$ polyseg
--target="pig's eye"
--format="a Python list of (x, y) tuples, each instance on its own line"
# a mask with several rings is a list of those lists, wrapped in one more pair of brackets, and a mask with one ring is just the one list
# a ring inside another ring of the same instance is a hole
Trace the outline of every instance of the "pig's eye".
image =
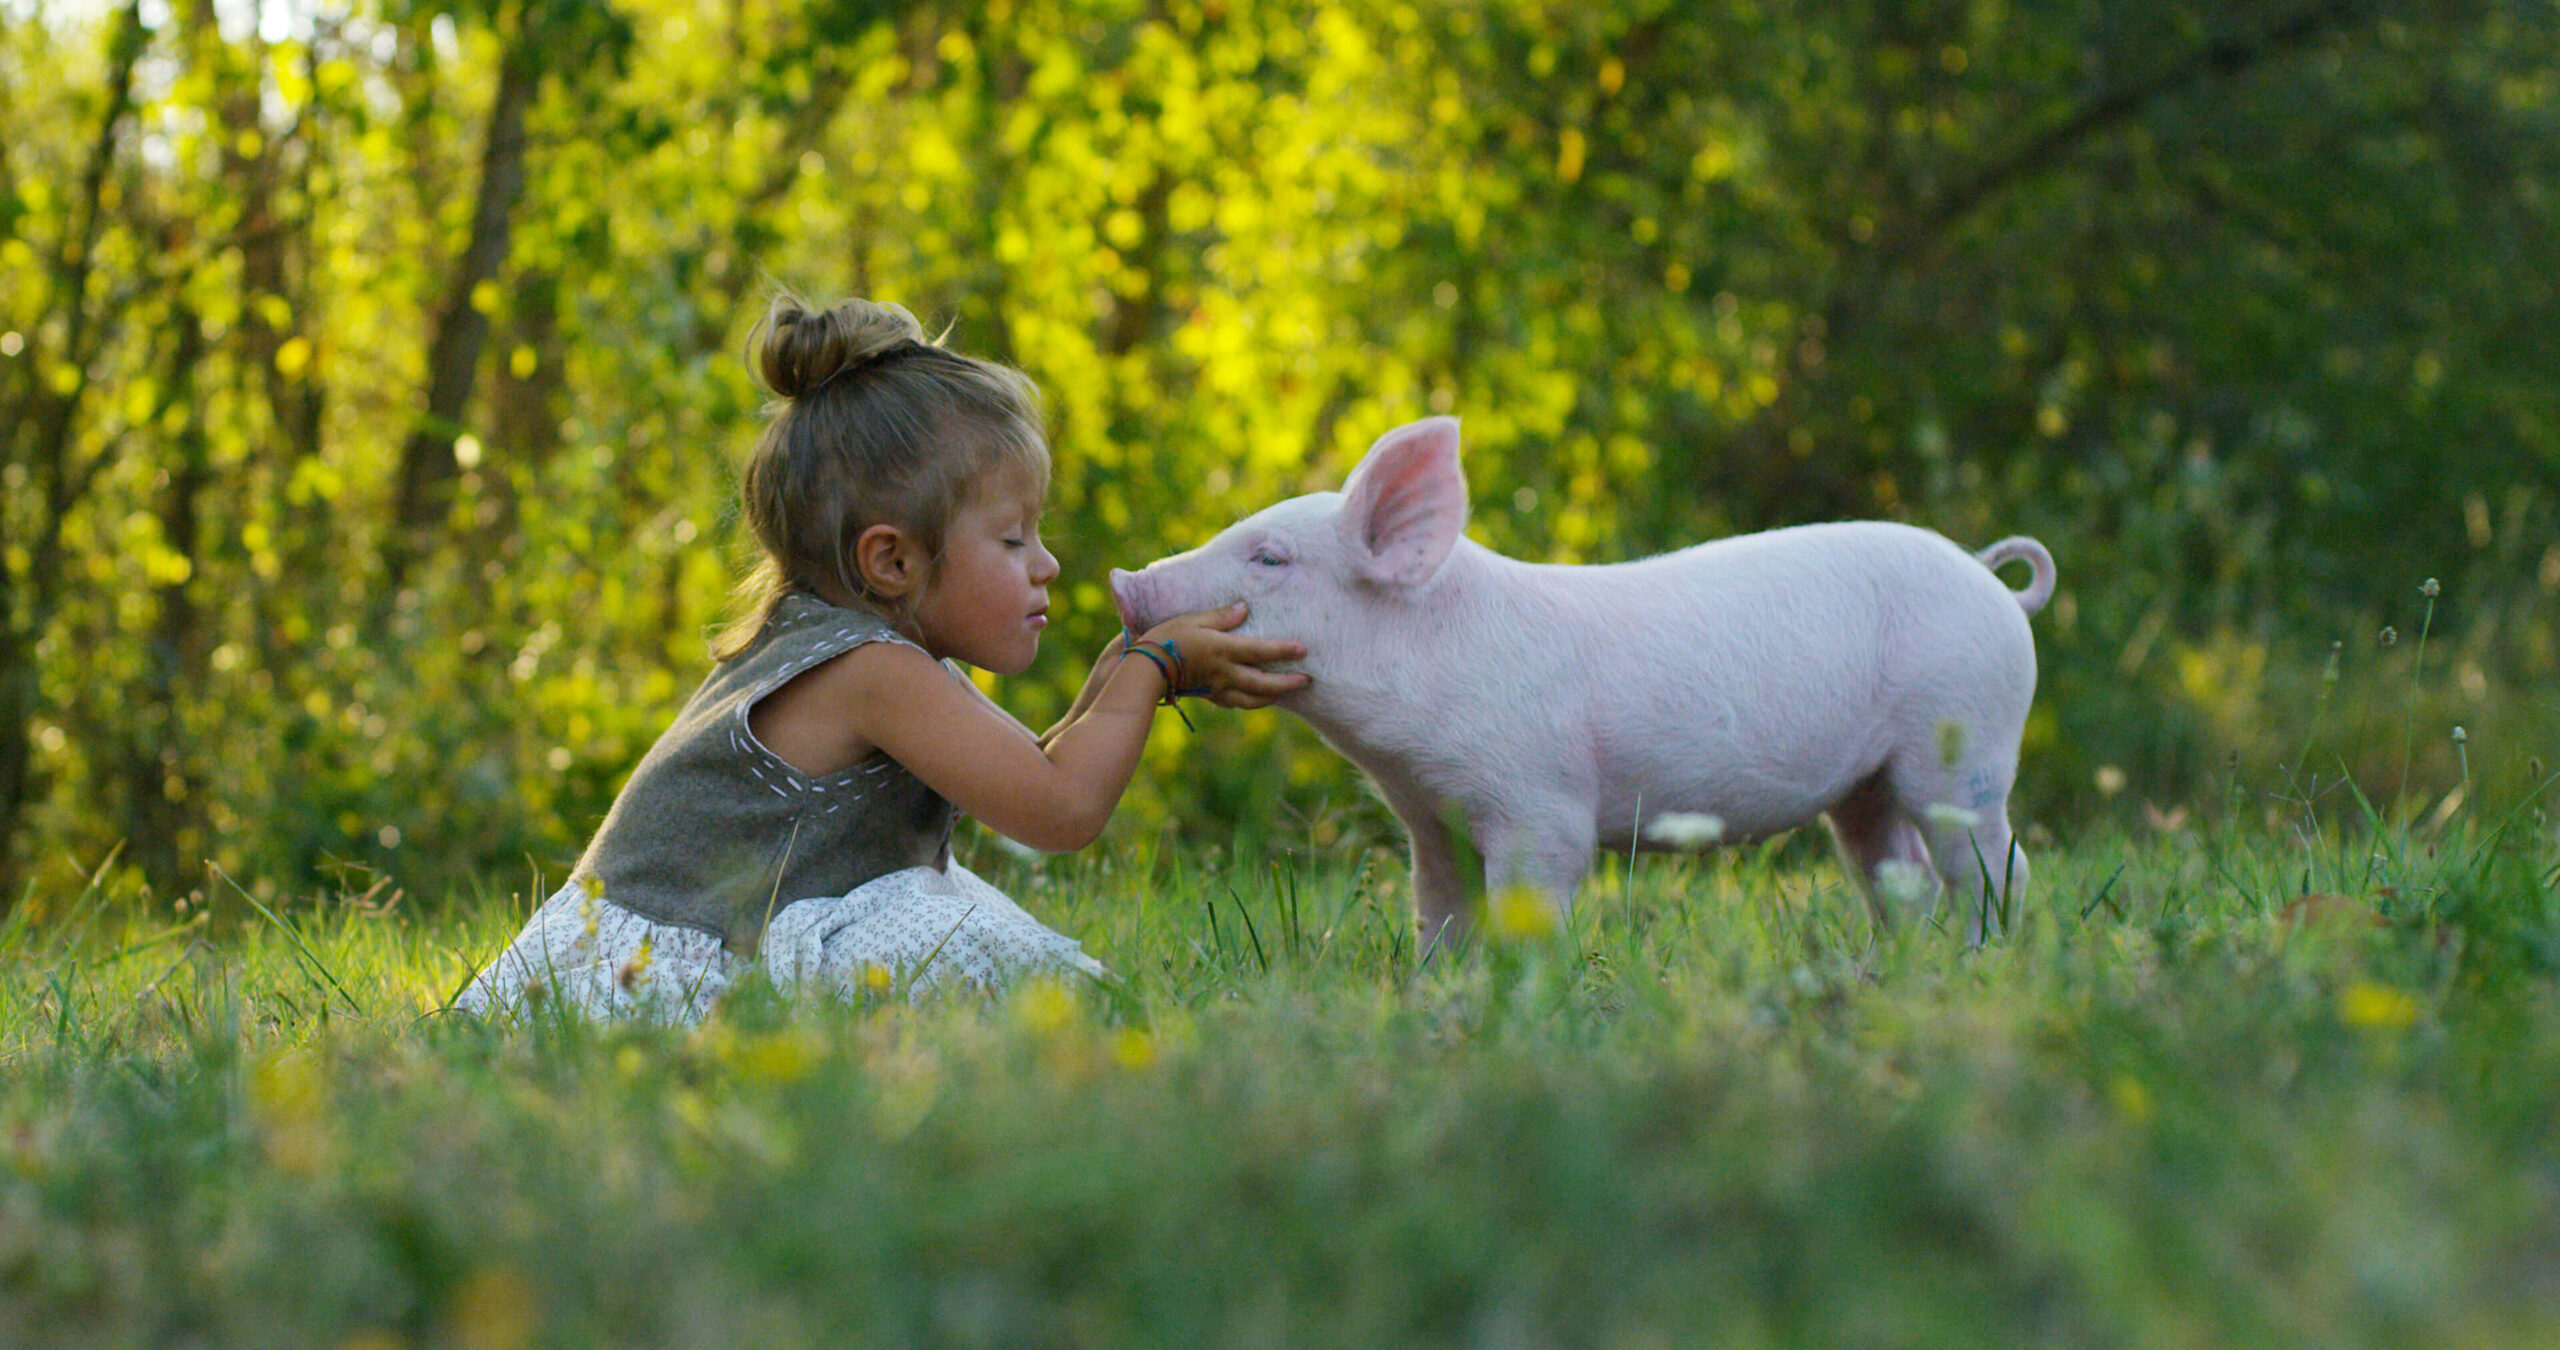
[(1286, 566), (1288, 561), (1285, 555), (1270, 547), (1264, 546), (1255, 549), (1249, 560), (1257, 566), (1276, 568)]

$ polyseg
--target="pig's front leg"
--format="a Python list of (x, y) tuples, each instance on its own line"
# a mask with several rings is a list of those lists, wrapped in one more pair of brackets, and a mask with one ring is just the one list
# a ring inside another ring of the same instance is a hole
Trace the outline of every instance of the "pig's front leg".
[(1451, 938), (1466, 929), (1468, 879), (1460, 877), (1449, 823), (1420, 799), (1389, 793), (1388, 804), (1407, 829), (1411, 851), (1413, 904), (1421, 942), (1426, 949), (1437, 939)]
[(1506, 807), (1500, 814), (1490, 815), (1477, 826), (1477, 844), (1482, 855), (1488, 896), (1517, 885), (1531, 887), (1551, 901), (1560, 919), (1567, 914), (1580, 883), (1589, 871), (1597, 833), (1592, 804), (1586, 801), (1549, 800)]

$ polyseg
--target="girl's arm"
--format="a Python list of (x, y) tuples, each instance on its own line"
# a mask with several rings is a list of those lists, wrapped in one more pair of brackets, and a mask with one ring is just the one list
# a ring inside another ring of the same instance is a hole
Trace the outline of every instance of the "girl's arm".
[[(1086, 712), (1107, 681), (1116, 663), (1126, 656), (1125, 645), (1129, 636), (1125, 630), (1113, 637), (1096, 659), (1083, 686), (1069, 708), (1047, 731), (1036, 736), (1035, 741), (1044, 748), (1062, 731)], [(1002, 713), (1003, 709), (972, 681), (967, 685), (989, 709)]]
[[(970, 816), (1028, 846), (1057, 853), (1081, 848), (1099, 836), (1134, 772), (1166, 682), (1153, 661), (1118, 659), (1089, 679), (1083, 705), (1042, 741), (927, 654), (907, 645), (874, 642), (820, 667), (826, 700), (846, 710), (850, 730), (892, 757)], [(1259, 706), (1306, 685), (1304, 674), (1277, 675), (1257, 669), (1256, 664), (1302, 656), (1300, 644), (1233, 635), (1245, 612), (1238, 606), (1169, 621), (1146, 636), (1175, 639), (1184, 651), (1185, 678), (1208, 687), (1228, 706)]]
[(1069, 725), (1080, 718), (1090, 707), (1106, 683), (1115, 665), (1125, 657), (1125, 644), (1129, 636), (1125, 629), (1111, 640), (1096, 659), (1087, 680), (1067, 711), (1050, 729), (1037, 739), (1044, 747)]

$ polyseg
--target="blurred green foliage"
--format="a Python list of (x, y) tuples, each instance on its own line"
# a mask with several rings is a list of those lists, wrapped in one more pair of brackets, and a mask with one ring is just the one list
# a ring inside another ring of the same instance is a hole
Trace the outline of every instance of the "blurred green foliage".
[[(283, 892), (337, 868), (386, 869), (413, 887), (564, 864), (692, 683), (742, 557), (732, 476), (760, 415), (738, 348), (769, 285), (898, 299), (1048, 391), (1059, 460), (1050, 531), (1067, 567), (1053, 652), (999, 695), (1032, 722), (1056, 711), (1114, 624), (1099, 582), (1288, 492), (1333, 485), (1379, 430), (1434, 410), (1463, 415), (1481, 540), (1524, 557), (1604, 562), (1738, 530), (1856, 514), (1909, 518), (1969, 543), (2034, 532), (2061, 562), (2021, 810), (2059, 831), (2107, 814), (2284, 806), (2352, 775), (2370, 797), (2429, 811), (2477, 773), (2521, 781), (2555, 743), (2559, 572), (2560, 23), (2549, 0), (2273, 0), (2109, 6), (1922, 0), (1563, 4), (1532, 0), (1019, 0), (897, 6), (863, 0), (371, 0), (307, 7), (210, 0), (0, 4), (0, 819), (16, 888), (117, 862), (163, 895), (203, 886), (206, 859)], [(1117, 828), (1330, 842), (1376, 822), (1350, 772), (1285, 717), (1209, 714), (1195, 739), (1168, 721)]]

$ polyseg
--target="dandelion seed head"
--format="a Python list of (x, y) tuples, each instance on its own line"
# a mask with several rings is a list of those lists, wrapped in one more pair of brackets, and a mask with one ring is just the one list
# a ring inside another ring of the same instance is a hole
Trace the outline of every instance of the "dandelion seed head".
[(2386, 625), (2381, 631), (2379, 637), (2380, 644), (2386, 648), (2395, 646), (2398, 640), (2396, 628)]
[(1924, 818), (1933, 825), (1970, 831), (1982, 822), (1978, 813), (1956, 805), (1945, 803), (1934, 803), (1923, 809)]
[(2436, 598), (2440, 593), (2440, 587), (2437, 579), (2431, 577), (2424, 580), (2419, 589), (2422, 596), (2429, 599)]
[(2457, 745), (2465, 744), (2467, 740), (2467, 732), (2462, 725), (2457, 725), (2452, 728), (2451, 739)]
[(1918, 864), (1902, 859), (1888, 859), (1877, 866), (1875, 876), (1877, 888), (1889, 901), (1902, 908), (1916, 908), (1927, 895), (1931, 887), (1931, 877), (1927, 870)]
[(1722, 841), (1726, 826), (1720, 818), (1711, 814), (1678, 812), (1661, 815), (1646, 824), (1643, 832), (1646, 839), (1669, 848), (1684, 850), (1701, 850)]

